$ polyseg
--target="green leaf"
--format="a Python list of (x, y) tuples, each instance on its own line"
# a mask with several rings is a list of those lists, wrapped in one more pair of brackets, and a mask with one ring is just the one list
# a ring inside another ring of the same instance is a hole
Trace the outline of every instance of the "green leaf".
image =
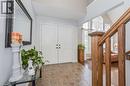
[(31, 59), (32, 59), (33, 63), (33, 65), (37, 65), (44, 64), (43, 59), (42, 52), (36, 50), (35, 45), (34, 48), (28, 50), (22, 49), (21, 52), (22, 65), (24, 69), (28, 66), (28, 60)]

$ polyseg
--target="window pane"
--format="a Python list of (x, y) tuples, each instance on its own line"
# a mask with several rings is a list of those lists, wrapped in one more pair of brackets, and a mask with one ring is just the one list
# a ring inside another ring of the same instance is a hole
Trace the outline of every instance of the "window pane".
[(84, 31), (84, 40), (85, 48), (85, 52), (86, 54), (91, 53), (91, 40), (90, 36), (88, 36), (89, 31), (88, 33), (88, 31)]
[(104, 28), (106, 32), (109, 28), (110, 30), (110, 24), (106, 24), (105, 23)]
[(83, 24), (83, 28), (86, 29), (90, 29), (90, 22), (87, 22)]
[(103, 30), (103, 19), (100, 15), (100, 17), (94, 18), (92, 21), (92, 29), (95, 29), (93, 30), (99, 31)]

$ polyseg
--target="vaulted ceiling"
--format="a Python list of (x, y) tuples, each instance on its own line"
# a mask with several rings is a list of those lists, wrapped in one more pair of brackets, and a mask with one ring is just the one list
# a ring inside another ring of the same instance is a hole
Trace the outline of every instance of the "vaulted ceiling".
[(37, 16), (47, 16), (60, 18), (67, 19), (78, 20), (86, 15), (86, 8), (88, 4), (92, 1), (94, 0), (34, 0), (32, 1), (33, 3), (33, 7)]

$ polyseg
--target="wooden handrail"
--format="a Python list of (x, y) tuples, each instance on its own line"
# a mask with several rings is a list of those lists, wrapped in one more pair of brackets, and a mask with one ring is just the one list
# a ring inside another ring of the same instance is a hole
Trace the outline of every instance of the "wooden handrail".
[(117, 20), (111, 27), (103, 36), (99, 41), (98, 44), (99, 46), (103, 44), (107, 38), (112, 36), (113, 35), (117, 32), (119, 27), (121, 24), (125, 24), (130, 18), (130, 8)]

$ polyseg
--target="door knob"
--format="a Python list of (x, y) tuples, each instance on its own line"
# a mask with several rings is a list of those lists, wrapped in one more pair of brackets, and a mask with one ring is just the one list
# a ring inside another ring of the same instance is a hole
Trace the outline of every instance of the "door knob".
[(61, 45), (60, 44), (56, 44), (56, 49), (60, 49), (61, 47)]
[(61, 49), (61, 44), (59, 44), (59, 49)]

